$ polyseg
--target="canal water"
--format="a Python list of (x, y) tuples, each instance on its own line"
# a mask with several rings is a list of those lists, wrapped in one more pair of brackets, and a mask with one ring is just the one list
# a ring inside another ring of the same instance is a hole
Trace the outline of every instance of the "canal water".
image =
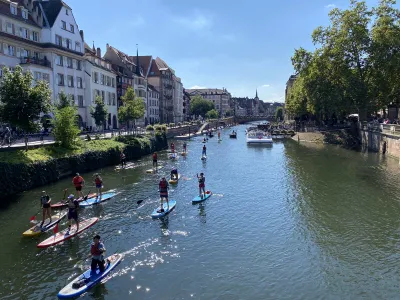
[[(300, 145), (293, 141), (275, 143), (271, 146), (247, 146), (245, 140), (245, 126), (237, 126), (238, 140), (229, 139), (229, 129), (222, 131), (222, 142), (217, 143), (217, 137), (211, 138), (207, 144), (208, 161), (204, 163), (200, 160), (202, 144), (199, 137), (188, 142), (188, 157), (179, 157), (177, 162), (168, 161), (166, 151), (160, 155), (164, 167), (158, 175), (148, 175), (144, 171), (151, 167), (151, 157), (145, 157), (131, 170), (116, 171), (112, 168), (99, 170), (104, 180), (105, 189), (117, 189), (121, 194), (102, 205), (81, 210), (80, 218), (99, 217), (100, 221), (80, 236), (60, 245), (43, 250), (37, 249), (36, 245), (52, 233), (35, 238), (22, 238), (22, 232), (30, 227), (28, 219), (39, 211), (39, 196), (43, 188), (27, 192), (16, 201), (0, 211), (0, 299), (54, 299), (61, 288), (90, 265), (90, 261), (83, 259), (88, 255), (93, 234), (97, 233), (101, 235), (109, 255), (118, 252), (124, 255), (123, 261), (106, 281), (92, 289), (80, 299), (393, 299), (399, 298), (400, 181), (398, 161), (372, 154), (358, 153), (330, 146), (319, 147)], [(163, 220), (152, 220), (149, 216), (158, 203), (157, 185), (161, 174), (168, 174), (174, 164), (183, 176), (177, 186), (171, 189), (169, 198), (177, 200), (176, 209)], [(206, 187), (215, 194), (202, 205), (192, 205), (191, 200), (197, 193), (196, 173), (205, 172)], [(71, 178), (45, 188), (55, 200), (61, 198), (65, 187), (72, 189)], [(94, 174), (83, 174), (88, 183)], [(176, 141), (177, 149), (181, 149), (182, 142)], [(66, 227), (65, 222), (60, 225), (60, 230)], [(135, 204), (140, 200), (145, 200), (139, 205)]]

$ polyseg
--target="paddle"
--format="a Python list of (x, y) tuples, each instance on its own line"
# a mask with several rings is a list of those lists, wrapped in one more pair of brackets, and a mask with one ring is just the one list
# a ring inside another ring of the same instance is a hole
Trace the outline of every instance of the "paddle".
[(90, 203), (87, 202), (88, 196), (90, 194), (91, 190), (89, 190), (88, 194), (84, 197), (84, 201), (88, 204)]
[[(30, 218), (30, 222), (34, 224), (36, 224), (39, 222), (35, 221), (36, 217), (36, 215), (34, 215)], [(63, 200), (64, 200), (66, 195), (67, 189), (65, 189), (64, 192)], [(60, 212), (61, 214), (61, 209)], [(61, 202), (63, 202), (62, 200)]]

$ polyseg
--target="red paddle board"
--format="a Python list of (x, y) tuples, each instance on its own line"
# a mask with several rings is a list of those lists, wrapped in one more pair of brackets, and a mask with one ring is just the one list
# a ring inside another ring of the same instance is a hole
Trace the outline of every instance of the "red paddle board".
[(71, 225), (71, 229), (68, 234), (68, 228), (50, 237), (37, 245), (38, 248), (46, 248), (57, 244), (67, 240), (79, 234), (94, 225), (99, 219), (95, 217), (93, 218), (87, 219), (80, 222), (79, 223), (79, 231), (76, 231), (76, 224)]
[[(62, 202), (58, 202), (58, 203), (53, 204), (52, 203), (51, 208), (57, 209), (58, 208), (63, 208), (67, 206), (66, 204)], [(88, 195), (88, 199), (95, 197), (96, 197), (97, 194), (95, 193), (93, 193)], [(79, 202), (80, 202), (84, 201), (84, 197), (83, 199), (82, 197), (77, 200)]]

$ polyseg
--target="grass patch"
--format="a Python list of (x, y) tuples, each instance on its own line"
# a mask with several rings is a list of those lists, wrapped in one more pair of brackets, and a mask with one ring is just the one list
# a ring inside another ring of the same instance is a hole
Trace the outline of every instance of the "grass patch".
[(82, 144), (72, 149), (67, 149), (53, 145), (30, 150), (26, 151), (22, 150), (6, 152), (0, 152), (0, 162), (15, 164), (22, 163), (31, 163), (41, 161), (46, 161), (50, 159), (66, 157), (81, 154), (90, 151), (108, 151), (109, 149), (118, 148), (120, 149), (125, 148), (125, 144), (121, 142), (118, 142), (112, 139), (108, 140), (100, 140), (82, 141)]

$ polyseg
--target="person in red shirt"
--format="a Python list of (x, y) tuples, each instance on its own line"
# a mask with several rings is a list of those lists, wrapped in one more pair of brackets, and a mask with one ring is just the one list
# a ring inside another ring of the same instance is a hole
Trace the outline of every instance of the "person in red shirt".
[(157, 154), (155, 151), (152, 156), (153, 160), (153, 168), (156, 168), (157, 170), (158, 165), (157, 161), (158, 159)]
[(98, 175), (100, 174), (96, 174), (95, 177), (95, 184), (97, 191), (96, 199), (101, 200), (102, 195), (103, 183), (102, 178)]
[(83, 178), (84, 177), (81, 177), (79, 173), (76, 173), (76, 176), (73, 178), (72, 183), (74, 184), (77, 194), (77, 198), (81, 197), (85, 197), (84, 196), (82, 192), (82, 187), (83, 187), (85, 182)]
[(175, 147), (174, 143), (171, 143), (171, 152), (174, 153), (175, 151)]

